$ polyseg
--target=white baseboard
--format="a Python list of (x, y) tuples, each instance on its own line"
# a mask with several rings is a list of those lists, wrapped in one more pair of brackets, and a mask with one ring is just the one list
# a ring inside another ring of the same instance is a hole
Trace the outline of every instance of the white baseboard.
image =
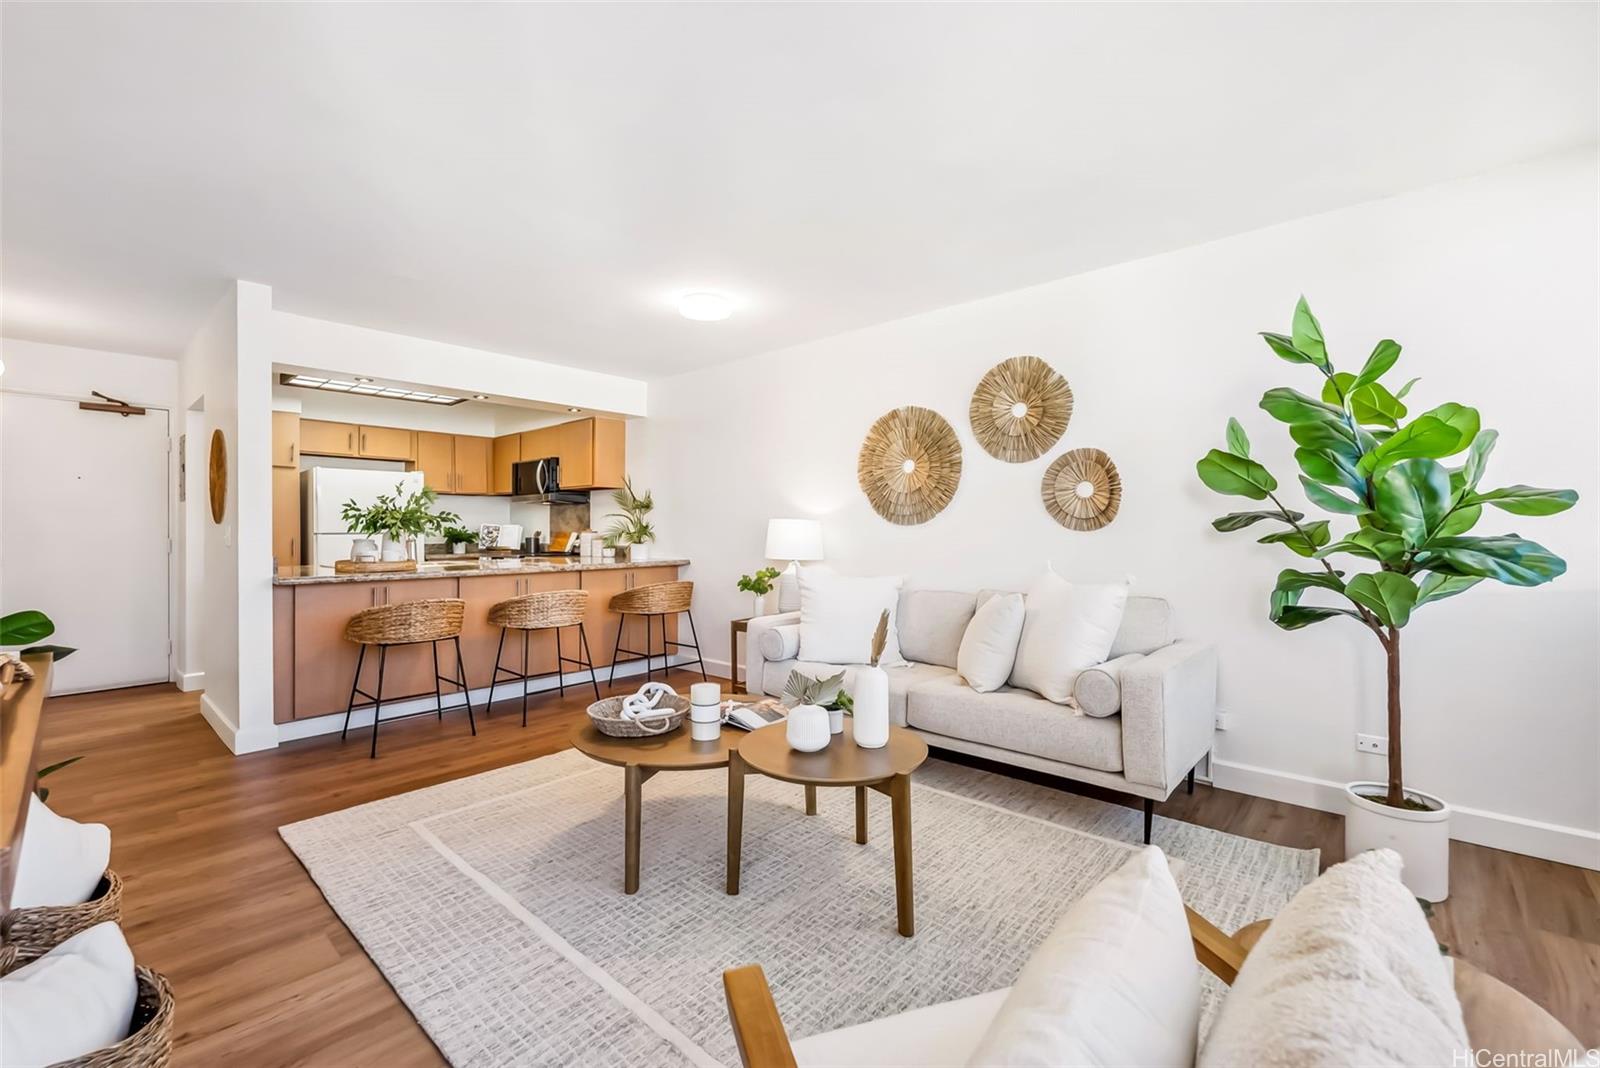
[(175, 683), (181, 692), (193, 692), (203, 690), (204, 686), (205, 675), (204, 671), (186, 672), (180, 671), (176, 673)]
[(277, 733), (271, 726), (241, 729), (234, 719), (216, 705), (209, 694), (203, 694), (200, 701), (201, 713), (203, 717), (231, 752), (238, 755), (275, 748), (278, 744)]
[[(1452, 839), (1600, 871), (1600, 832), (1555, 824), (1473, 808), (1454, 806), (1450, 822)], [(1276, 800), (1342, 815), (1345, 810), (1343, 783), (1216, 759), (1212, 761), (1213, 783), (1219, 788)]]

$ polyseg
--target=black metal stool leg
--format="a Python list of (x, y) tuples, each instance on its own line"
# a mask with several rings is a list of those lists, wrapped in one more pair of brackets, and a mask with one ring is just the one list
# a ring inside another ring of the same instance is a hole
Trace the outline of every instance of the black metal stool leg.
[(372, 733), (370, 757), (375, 758), (376, 752), (378, 729), (381, 710), (381, 699), (386, 658), (387, 646), (380, 646), (380, 658), (378, 678), (378, 686), (374, 696), (374, 720)]
[(561, 696), (564, 697), (565, 693), (564, 684), (564, 665), (563, 661), (560, 631), (560, 627), (554, 628), (557, 657), (557, 667), (558, 689)]
[(502, 626), (498, 644), (496, 658), (491, 677), (491, 685), (485, 710), (486, 718), (491, 714), (493, 694), (496, 682), (500, 673), (501, 658), (506, 634), (506, 628)]
[[(685, 616), (689, 623), (696, 653), (703, 680), (708, 681), (702, 654), (699, 646), (697, 632), (694, 625), (691, 612), (685, 611)], [(730, 673), (736, 675), (737, 671), (730, 661)], [(733, 651), (730, 648), (730, 659)]]
[(436, 697), (436, 711), (437, 719), (442, 721), (442, 692), (440, 684), (441, 680), (437, 650), (437, 641), (431, 641), (430, 646), (432, 654)]
[(522, 699), (522, 726), (525, 727), (527, 722), (528, 702), (529, 652), (529, 630), (523, 629), (522, 671), (521, 685)]
[(468, 713), (472, 736), (476, 735), (475, 720), (470, 695), (470, 690), (465, 672), (464, 661), (461, 652), (459, 636), (455, 636), (453, 640), (457, 659), (457, 670), (460, 680), (460, 685)]
[(355, 671), (350, 698), (347, 707), (347, 714), (341, 734), (341, 741), (345, 740), (347, 735), (355, 697), (359, 686), (359, 680), (363, 662), (366, 644), (358, 644), (358, 660)]
[(585, 661), (591, 676), (591, 681), (597, 703), (601, 699), (591, 653), (587, 644), (586, 631), (584, 627), (580, 622), (579, 626), (580, 634), (580, 641)]
[(611, 663), (611, 670), (608, 682), (608, 686), (614, 686), (615, 682), (615, 675), (617, 664), (617, 653), (620, 648), (620, 642), (623, 630), (625, 627), (627, 616), (625, 613), (621, 615), (617, 631), (616, 641), (614, 645), (613, 657)]

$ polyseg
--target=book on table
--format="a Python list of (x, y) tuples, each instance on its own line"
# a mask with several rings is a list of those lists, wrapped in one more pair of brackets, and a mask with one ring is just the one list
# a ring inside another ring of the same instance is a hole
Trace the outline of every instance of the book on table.
[(765, 698), (754, 702), (725, 701), (723, 705), (726, 722), (730, 725), (747, 731), (754, 730), (782, 721), (788, 712), (781, 702), (771, 698)]

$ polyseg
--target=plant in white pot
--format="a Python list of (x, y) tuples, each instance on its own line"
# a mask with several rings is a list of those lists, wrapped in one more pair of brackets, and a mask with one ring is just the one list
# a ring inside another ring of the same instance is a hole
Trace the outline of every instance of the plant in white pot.
[(614, 521), (604, 535), (603, 542), (607, 547), (627, 547), (631, 562), (641, 562), (649, 559), (649, 548), (656, 536), (654, 525), (646, 518), (654, 507), (652, 493), (647, 490), (641, 496), (633, 491), (630, 479), (625, 478), (623, 487), (615, 492), (614, 497), (620, 511), (609, 515)]
[[(1292, 364), (1308, 366), (1323, 377), (1318, 398), (1285, 387), (1267, 391), (1259, 406), (1288, 427), (1305, 495), (1317, 509), (1354, 520), (1355, 530), (1335, 536), (1327, 519), (1308, 520), (1278, 499), (1278, 481), (1249, 455), (1249, 441), (1236, 419), (1228, 420), (1226, 450), (1212, 450), (1196, 464), (1200, 479), (1215, 492), (1271, 503), (1270, 509), (1232, 513), (1212, 521), (1218, 531), (1237, 531), (1263, 521), (1280, 526), (1260, 539), (1315, 562), (1306, 569), (1282, 570), (1271, 595), (1269, 619), (1289, 631), (1333, 618), (1350, 619), (1368, 630), (1384, 650), (1387, 680), (1388, 781), (1354, 782), (1346, 786), (1346, 855), (1382, 845), (1397, 849), (1405, 860), (1404, 880), (1419, 898), (1440, 901), (1448, 895), (1449, 808), (1445, 801), (1404, 784), (1401, 705), (1401, 632), (1424, 605), (1462, 593), (1485, 579), (1530, 588), (1552, 580), (1566, 571), (1563, 559), (1516, 534), (1469, 536), (1488, 505), (1521, 517), (1545, 516), (1567, 510), (1578, 498), (1571, 490), (1516, 485), (1495, 489), (1479, 488), (1498, 432), (1481, 428), (1477, 410), (1448, 402), (1408, 420), (1404, 401), (1416, 378), (1392, 393), (1380, 380), (1395, 364), (1402, 348), (1392, 340), (1380, 340), (1358, 373), (1337, 372), (1329, 357), (1321, 327), (1302, 297), (1295, 310), (1291, 334), (1262, 334), (1274, 354)], [(1307, 590), (1333, 598), (1332, 607), (1300, 603)], [(1440, 461), (1459, 456), (1459, 466), (1448, 467)]]
[(737, 587), (740, 591), (750, 593), (753, 599), (752, 616), (763, 616), (766, 597), (774, 587), (775, 582), (780, 576), (781, 572), (777, 568), (767, 567), (758, 570), (752, 575), (746, 574), (739, 577)]

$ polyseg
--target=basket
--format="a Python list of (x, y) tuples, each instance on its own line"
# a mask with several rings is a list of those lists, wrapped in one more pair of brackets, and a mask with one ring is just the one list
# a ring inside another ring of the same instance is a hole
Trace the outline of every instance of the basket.
[[(171, 1064), (174, 1000), (170, 984), (164, 976), (146, 967), (136, 965), (137, 996), (129, 1035), (121, 1041), (69, 1060), (59, 1062), (50, 1068), (167, 1068)], [(20, 951), (18, 947), (8, 944), (0, 948), (0, 976), (31, 962), (44, 954)]]
[(622, 718), (621, 713), (626, 696), (611, 697), (591, 704), (588, 708), (588, 714), (596, 729), (608, 736), (622, 738), (643, 738), (664, 735), (680, 727), (690, 710), (690, 702), (681, 696), (665, 695), (657, 705), (658, 717), (639, 721)]
[(22, 954), (41, 955), (76, 934), (102, 922), (120, 922), (123, 882), (114, 871), (107, 870), (102, 876), (93, 896), (86, 902), (72, 905), (19, 908), (11, 910), (0, 925), (0, 937), (7, 947), (13, 947)]

